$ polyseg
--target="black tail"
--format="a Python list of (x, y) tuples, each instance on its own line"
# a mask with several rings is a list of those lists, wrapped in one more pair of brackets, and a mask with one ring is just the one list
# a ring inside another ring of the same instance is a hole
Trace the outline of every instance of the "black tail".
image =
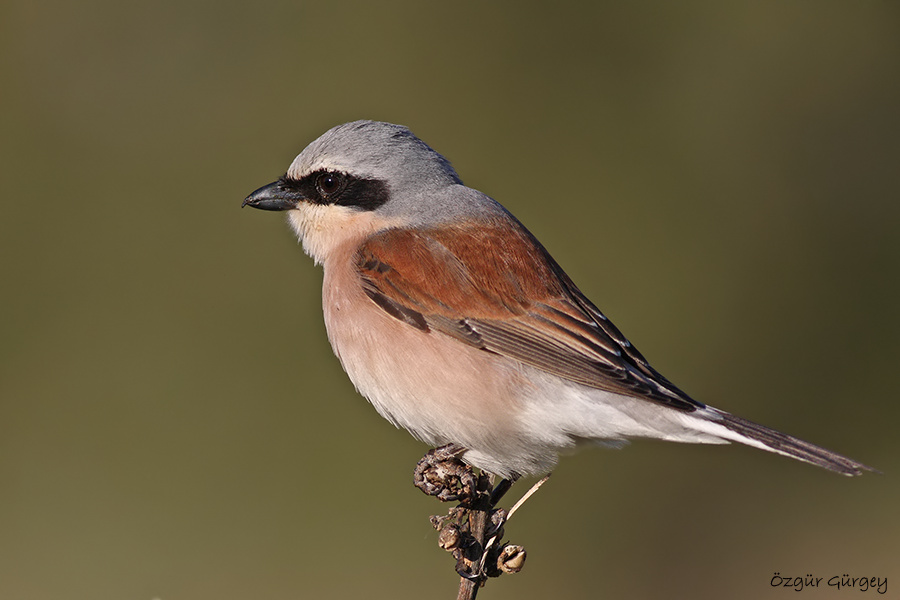
[(718, 422), (730, 431), (747, 440), (732, 438), (736, 441), (742, 441), (747, 444), (749, 440), (761, 444), (767, 449), (848, 476), (857, 476), (866, 471), (877, 472), (876, 470), (859, 462), (821, 447), (761, 425), (713, 408), (706, 407), (722, 419)]

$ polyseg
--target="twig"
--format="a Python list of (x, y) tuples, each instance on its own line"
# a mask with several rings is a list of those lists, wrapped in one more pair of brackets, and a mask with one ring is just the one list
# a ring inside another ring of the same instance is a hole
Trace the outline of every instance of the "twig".
[(526, 555), (523, 547), (510, 544), (494, 545), (504, 534), (504, 525), (511, 515), (546, 479), (539, 482), (515, 505), (509, 515), (502, 509), (496, 509), (495, 505), (509, 488), (513, 481), (503, 480), (492, 490), (493, 478), (484, 472), (477, 474), (459, 459), (465, 449), (453, 444), (429, 451), (417, 465), (414, 475), (414, 483), (422, 491), (443, 501), (457, 500), (461, 503), (445, 516), (431, 516), (432, 525), (439, 531), (438, 542), (440, 547), (452, 553), (456, 561), (456, 571), (461, 577), (456, 600), (475, 600), (478, 592), (488, 577), (496, 577), (503, 573), (514, 573), (521, 570)]
[(491, 509), (490, 498), (490, 489), (489, 484), (485, 494), (479, 494), (475, 503), (467, 510), (468, 518), (469, 532), (473, 539), (475, 553), (478, 557), (473, 562), (473, 568), (476, 572), (476, 578), (461, 576), (458, 592), (457, 600), (475, 600), (478, 591), (482, 586), (486, 577), (483, 569), (484, 547), (488, 520)]

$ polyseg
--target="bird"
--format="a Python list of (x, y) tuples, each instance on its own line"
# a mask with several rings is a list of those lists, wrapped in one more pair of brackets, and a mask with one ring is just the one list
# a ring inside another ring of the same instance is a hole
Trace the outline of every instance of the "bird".
[(248, 195), (241, 205), (269, 211), (284, 211), (305, 252), (324, 269), (322, 297), (324, 321), (331, 347), (356, 388), (384, 418), (431, 446), (460, 448), (463, 462), (506, 480), (550, 473), (561, 455), (590, 444), (618, 447), (634, 439), (646, 438), (677, 442), (716, 444), (735, 442), (794, 458), (851, 477), (873, 469), (850, 458), (695, 400), (654, 369), (637, 349), (581, 291), (533, 234), (502, 205), (482, 192), (466, 187), (449, 161), (402, 125), (361, 119), (335, 126), (310, 143), (292, 162), (284, 175)]

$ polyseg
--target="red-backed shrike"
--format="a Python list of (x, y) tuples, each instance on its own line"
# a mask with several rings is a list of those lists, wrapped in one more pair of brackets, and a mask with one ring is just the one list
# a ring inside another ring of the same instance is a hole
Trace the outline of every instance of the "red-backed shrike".
[(619, 444), (631, 438), (654, 438), (677, 442), (714, 443), (738, 442), (805, 461), (849, 476), (870, 468), (849, 458), (695, 401), (651, 367), (641, 354), (581, 292), (533, 235), (500, 204), (479, 191), (464, 186), (450, 163), (403, 126), (359, 120), (332, 128), (299, 153), (284, 176), (250, 194), (243, 203), (259, 209), (285, 211), (306, 252), (324, 267), (323, 306), (329, 341), (351, 380), (382, 416), (431, 445), (457, 444), (465, 449), (463, 461), (506, 478), (550, 472), (562, 452), (584, 442)]

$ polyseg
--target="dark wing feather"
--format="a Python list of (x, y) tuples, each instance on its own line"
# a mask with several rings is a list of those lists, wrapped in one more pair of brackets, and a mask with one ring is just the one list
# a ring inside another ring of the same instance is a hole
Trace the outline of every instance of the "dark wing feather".
[(533, 236), (516, 222), (517, 228), (479, 223), (446, 229), (389, 229), (370, 238), (360, 248), (355, 260), (366, 294), (390, 315), (420, 330), (439, 332), (466, 344), (501, 355), (582, 385), (625, 395), (643, 397), (687, 412), (703, 406), (686, 395), (653, 369), (611, 322), (585, 297)]

